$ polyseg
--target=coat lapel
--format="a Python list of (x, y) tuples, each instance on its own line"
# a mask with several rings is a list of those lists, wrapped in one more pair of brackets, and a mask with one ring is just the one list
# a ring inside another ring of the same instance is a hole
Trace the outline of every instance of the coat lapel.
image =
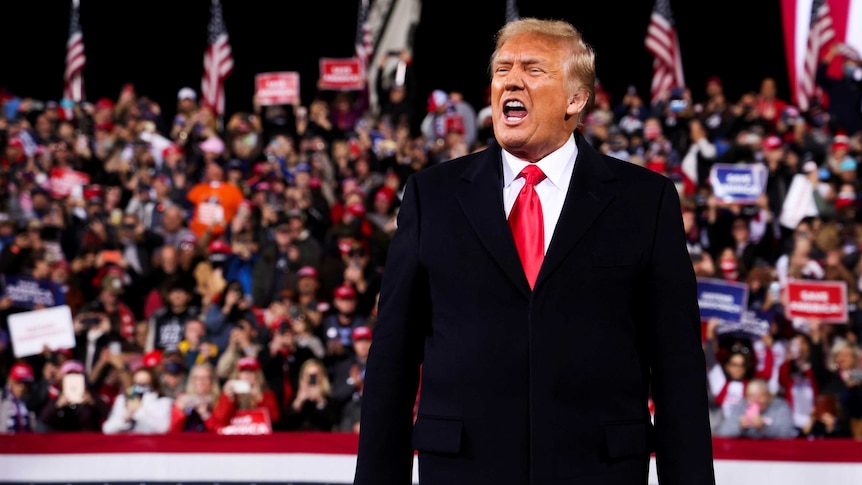
[(470, 222), (479, 239), (513, 283), (525, 296), (529, 297), (531, 290), (523, 270), (505, 214), (502, 198), (502, 160), (500, 147), (494, 142), (477, 157), (462, 174), (462, 180), (466, 182), (456, 196), (462, 210)]
[(561, 214), (556, 226), (550, 245), (537, 278), (536, 288), (558, 268), (565, 258), (587, 231), (594, 221), (613, 199), (614, 194), (609, 183), (614, 179), (614, 173), (607, 167), (600, 154), (576, 131), (575, 136), (578, 147), (578, 154), (574, 170)]

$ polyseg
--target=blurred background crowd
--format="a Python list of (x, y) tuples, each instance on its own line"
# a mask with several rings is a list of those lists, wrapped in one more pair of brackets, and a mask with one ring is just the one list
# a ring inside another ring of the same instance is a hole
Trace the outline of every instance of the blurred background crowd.
[[(397, 53), (406, 70), (394, 75), (381, 60), (374, 82), (357, 91), (317, 91), (304, 103), (259, 106), (221, 118), (199, 100), (199, 90), (180, 88), (169, 120), (159, 104), (129, 83), (114, 97), (79, 103), (32, 100), (5, 91), (0, 99), (0, 273), (5, 278), (0, 299), (0, 433), (88, 431), (108, 433), (215, 432), (247, 409), (266, 409), (273, 429), (358, 432), (365, 359), (372, 341), (378, 295), (404, 183), (411, 174), (487, 146), (493, 136), (488, 103), (473, 106), (457, 91), (416, 92), (410, 52)], [(715, 435), (763, 438), (862, 437), (862, 379), (860, 363), (862, 272), (862, 218), (859, 174), (862, 155), (862, 61), (833, 49), (826, 57), (845, 56), (841, 78), (818, 72), (821, 95), (804, 112), (778, 95), (774, 79), (765, 77), (736, 99), (726, 97), (719, 76), (652, 102), (634, 87), (616, 100), (599, 85), (595, 102), (581, 129), (586, 139), (605, 153), (663, 174), (677, 183), (693, 268), (698, 276), (748, 284), (748, 306), (769, 322), (769, 331), (756, 335), (722, 331), (722, 321), (704, 320), (704, 339)], [(68, 305), (73, 317), (75, 346), (16, 358), (7, 317), (52, 306)], [(846, 281), (850, 311), (847, 322), (832, 323), (786, 318), (781, 293), (791, 279)], [(762, 164), (768, 174), (765, 190), (754, 203), (727, 203), (713, 193), (709, 169), (717, 164)], [(7, 282), (34, 281), (54, 294), (51, 305), (23, 302), (6, 292)], [(425, 99), (426, 111), (416, 111), (417, 99)]]

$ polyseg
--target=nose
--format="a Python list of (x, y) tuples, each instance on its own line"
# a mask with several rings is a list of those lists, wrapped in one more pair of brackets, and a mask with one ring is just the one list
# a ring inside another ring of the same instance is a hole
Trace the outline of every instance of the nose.
[(506, 90), (521, 89), (523, 88), (523, 84), (522, 73), (518, 68), (513, 67), (507, 74), (504, 81), (504, 86)]

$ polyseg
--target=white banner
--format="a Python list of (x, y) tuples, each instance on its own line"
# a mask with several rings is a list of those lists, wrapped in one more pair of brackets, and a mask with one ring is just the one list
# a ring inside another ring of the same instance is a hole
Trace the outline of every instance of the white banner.
[(24, 357), (41, 353), (47, 345), (50, 350), (65, 349), (75, 348), (75, 339), (72, 316), (70, 307), (63, 305), (43, 309), (12, 314), (8, 316), (9, 331), (15, 357)]

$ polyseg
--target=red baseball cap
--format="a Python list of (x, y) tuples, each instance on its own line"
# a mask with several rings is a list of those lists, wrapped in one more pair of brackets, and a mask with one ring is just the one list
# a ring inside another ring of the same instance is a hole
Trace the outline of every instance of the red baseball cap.
[(255, 357), (246, 356), (239, 359), (237, 366), (238, 370), (243, 371), (256, 371), (260, 369), (260, 365), (258, 361)]
[(30, 365), (24, 362), (19, 362), (14, 364), (10, 370), (9, 377), (17, 382), (23, 382), (32, 383), (35, 379), (34, 371)]
[(347, 208), (347, 212), (356, 217), (360, 217), (365, 216), (366, 210), (363, 204), (359, 203), (352, 203)]
[(317, 269), (312, 266), (302, 266), (297, 272), (297, 277), (299, 278), (306, 277), (310, 277), (317, 278), (318, 274)]
[(95, 105), (95, 110), (103, 110), (101, 109), (113, 110), (114, 106), (114, 102), (108, 98), (100, 98)]
[(763, 143), (763, 149), (768, 150), (774, 150), (780, 148), (782, 145), (782, 139), (775, 135), (771, 135), (766, 137)]
[(231, 246), (228, 243), (221, 239), (215, 239), (209, 244), (208, 249), (210, 253), (231, 254), (232, 252)]
[(356, 290), (352, 286), (348, 284), (343, 284), (335, 289), (334, 294), (334, 298), (345, 299), (355, 299), (357, 296)]
[(356, 341), (364, 339), (372, 339), (372, 330), (368, 326), (359, 326), (353, 329), (352, 333), (352, 337), (353, 341)]
[(167, 157), (174, 154), (183, 154), (184, 152), (183, 148), (175, 144), (169, 144), (162, 152), (163, 159)]
[(163, 354), (164, 353), (160, 350), (157, 349), (147, 353), (143, 356), (143, 366), (151, 368), (157, 366), (161, 362)]
[(849, 137), (844, 134), (838, 134), (833, 137), (832, 149), (833, 151), (842, 149), (847, 151), (849, 148)]
[(61, 365), (60, 370), (61, 375), (65, 375), (71, 373), (84, 373), (84, 366), (80, 361), (76, 360), (67, 360)]

